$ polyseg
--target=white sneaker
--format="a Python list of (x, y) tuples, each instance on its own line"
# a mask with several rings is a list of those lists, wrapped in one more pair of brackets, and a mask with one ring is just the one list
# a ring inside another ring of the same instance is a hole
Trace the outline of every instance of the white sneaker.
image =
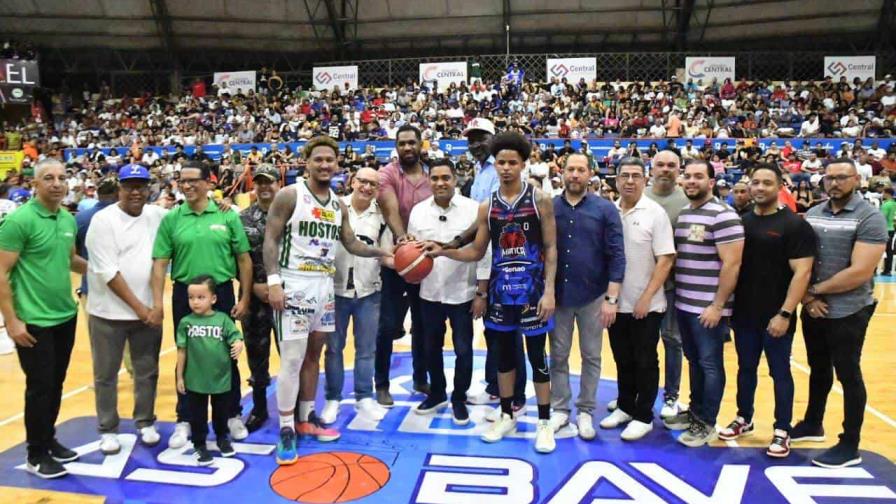
[(247, 429), (242, 421), (241, 417), (237, 416), (228, 420), (228, 427), (231, 439), (235, 441), (239, 441), (243, 440), (247, 438), (249, 434)]
[(168, 441), (169, 448), (178, 449), (185, 446), (191, 435), (191, 430), (189, 422), (180, 422), (176, 424), (175, 429)]
[(388, 411), (377, 403), (371, 398), (364, 398), (357, 402), (355, 407), (358, 412), (368, 418), (377, 421), (382, 420), (386, 415)]
[(553, 429), (553, 432), (557, 432), (569, 424), (569, 413), (562, 411), (556, 411), (551, 414), (550, 422)]
[(100, 450), (104, 455), (113, 455), (119, 453), (121, 449), (121, 445), (118, 439), (117, 434), (113, 433), (101, 433)]
[[(491, 422), (495, 422), (499, 419), (502, 412), (500, 405), (490, 411), (486, 416), (486, 421)], [(513, 417), (515, 419), (525, 414), (525, 406), (518, 408), (515, 405), (512, 409)]]
[(595, 439), (596, 433), (593, 424), (593, 419), (591, 413), (579, 412), (577, 416), (577, 426), (580, 437), (584, 440), (589, 441)]
[(617, 399), (614, 399), (607, 403), (607, 410), (608, 412), (612, 412), (616, 410), (618, 406), (617, 405)]
[(680, 403), (675, 399), (670, 399), (665, 401), (663, 406), (660, 412), (660, 417), (665, 419), (666, 418), (672, 417), (684, 411), (684, 409)]
[(485, 391), (475, 395), (468, 395), (467, 400), (470, 404), (475, 405), (481, 405), (499, 403), (499, 397), (492, 395)]
[(151, 425), (138, 429), (138, 431), (142, 443), (147, 446), (154, 446), (160, 442), (160, 435), (155, 426)]
[(321, 412), (318, 418), (325, 424), (331, 424), (335, 422), (337, 418), (338, 414), (339, 406), (340, 402), (337, 400), (327, 400), (324, 407)]
[(0, 329), (0, 355), (4, 355), (11, 354), (15, 352), (15, 344), (13, 340), (9, 337), (7, 331), (4, 329)]
[(491, 427), (484, 433), (481, 436), (482, 441), (492, 443), (500, 441), (504, 436), (513, 432), (516, 430), (517, 421), (515, 417), (505, 414), (501, 414), (499, 419), (493, 423)]
[(554, 436), (554, 431), (550, 420), (538, 420), (536, 431), (535, 450), (539, 453), (550, 453), (554, 451), (556, 447)]
[(621, 434), (621, 439), (628, 441), (634, 441), (642, 438), (653, 429), (653, 424), (641, 422), (633, 419), (626, 427)]
[(610, 429), (618, 427), (620, 424), (628, 422), (632, 420), (632, 417), (620, 409), (616, 409), (609, 415), (603, 419), (600, 423), (600, 427), (606, 429)]

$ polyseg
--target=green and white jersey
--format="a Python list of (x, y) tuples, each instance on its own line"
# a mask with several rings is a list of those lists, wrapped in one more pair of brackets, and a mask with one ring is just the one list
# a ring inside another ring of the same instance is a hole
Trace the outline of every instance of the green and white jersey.
[(295, 184), (297, 198), (295, 208), (287, 223), (280, 249), (280, 265), (282, 273), (319, 276), (323, 275), (332, 276), (335, 272), (335, 261), (336, 245), (340, 238), (342, 216), (338, 198), (333, 191), (329, 189), (328, 198), (322, 201), (311, 191), (304, 180)]

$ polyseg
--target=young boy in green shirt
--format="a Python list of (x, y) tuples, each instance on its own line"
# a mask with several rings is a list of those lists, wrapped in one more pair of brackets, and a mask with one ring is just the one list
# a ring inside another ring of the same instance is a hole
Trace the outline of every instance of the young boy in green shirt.
[(216, 287), (215, 280), (205, 274), (191, 280), (188, 286), (189, 305), (192, 313), (183, 318), (178, 325), (176, 334), (177, 358), (177, 389), (180, 394), (187, 394), (193, 443), (198, 466), (208, 466), (214, 462), (206, 446), (208, 423), (207, 411), (210, 398), (212, 407), (212, 422), (218, 448), (224, 457), (234, 457), (235, 452), (228, 438), (228, 397), (231, 387), (231, 359), (236, 359), (243, 349), (242, 336), (229, 316), (212, 308), (216, 300), (215, 291)]

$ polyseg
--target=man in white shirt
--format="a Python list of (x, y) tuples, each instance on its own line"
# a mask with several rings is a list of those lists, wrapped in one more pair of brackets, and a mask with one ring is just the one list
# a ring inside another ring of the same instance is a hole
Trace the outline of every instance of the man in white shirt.
[(692, 159), (696, 159), (700, 158), (700, 152), (697, 148), (693, 146), (692, 140), (687, 140), (685, 147), (681, 151), (681, 158), (685, 160)]
[(649, 132), (649, 136), (652, 138), (666, 138), (666, 130), (665, 126), (662, 121), (663, 120), (659, 118), (655, 120), (655, 124), (650, 127)]
[(153, 299), (150, 281), (152, 266), (152, 249), (157, 230), (166, 211), (159, 206), (146, 204), (149, 193), (150, 173), (141, 165), (129, 164), (119, 170), (119, 203), (104, 208), (94, 216), (85, 241), (89, 256), (87, 277), (90, 295), (87, 300), (88, 326), (91, 344), (98, 425), (101, 436), (100, 449), (106, 455), (120, 452), (121, 444), (117, 437), (119, 418), (117, 410), (117, 379), (126, 342), (129, 346), (134, 373), (134, 406), (133, 417), (142, 442), (149, 447), (158, 444), (160, 437), (154, 426), (155, 416), (154, 412), (158, 375), (158, 364), (162, 333), (161, 318), (152, 316)]
[(626, 260), (625, 273), (621, 288), (616, 322), (608, 328), (611, 347), (617, 367), (618, 391), (617, 409), (601, 423), (602, 427), (629, 422), (621, 434), (622, 439), (629, 441), (640, 439), (652, 430), (653, 406), (658, 392), (659, 368), (657, 349), (660, 327), (667, 305), (663, 285), (671, 270), (675, 255), (675, 246), (671, 223), (663, 207), (644, 194), (647, 180), (643, 161), (629, 157), (620, 164), (617, 185), (620, 189), (620, 198), (616, 205), (619, 209), (623, 227)]
[[(386, 410), (373, 399), (373, 383), (374, 363), (381, 297), (380, 266), (392, 267), (391, 259), (366, 258), (350, 254), (339, 242), (336, 249), (334, 286), (336, 319), (334, 332), (329, 333), (325, 352), (326, 404), (321, 413), (321, 420), (327, 424), (335, 422), (342, 395), (344, 380), (343, 350), (346, 344), (349, 321), (352, 320), (355, 351), (353, 374), (355, 406), (359, 413), (372, 420), (380, 420), (386, 416)], [(376, 201), (379, 184), (378, 174), (373, 168), (360, 168), (351, 181), (352, 194), (342, 197), (349, 214), (349, 220), (357, 238), (370, 245), (378, 244), (383, 248), (391, 248), (393, 241)]]
[[(446, 331), (445, 320), (450, 321), (455, 358), (454, 384), (451, 400), (454, 425), (465, 425), (470, 422), (466, 404), (466, 393), (471, 383), (473, 363), (473, 320), (482, 316), (485, 311), (491, 257), (487, 251), (485, 255), (478, 263), (456, 261), (443, 256), (435, 258), (432, 271), (420, 284), (421, 309), (424, 332), (424, 353), (430, 378), (430, 394), (414, 411), (422, 415), (433, 413), (446, 404), (448, 400), (442, 350)], [(479, 203), (456, 193), (456, 174), (454, 165), (449, 159), (436, 160), (430, 167), (429, 176), (433, 196), (418, 203), (411, 211), (407, 232), (420, 240), (447, 243), (477, 222)]]
[(887, 151), (879, 147), (879, 142), (873, 141), (871, 145), (871, 148), (867, 151), (870, 156), (876, 161), (880, 161), (886, 157)]
[(802, 172), (808, 174), (808, 176), (818, 173), (821, 169), (823, 165), (822, 161), (818, 157), (816, 152), (812, 151), (807, 159), (802, 163), (801, 168)]

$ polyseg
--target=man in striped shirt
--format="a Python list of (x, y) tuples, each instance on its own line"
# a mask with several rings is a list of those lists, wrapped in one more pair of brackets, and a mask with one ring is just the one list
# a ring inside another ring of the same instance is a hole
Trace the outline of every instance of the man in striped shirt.
[(691, 160), (685, 166), (683, 177), (684, 192), (691, 203), (682, 210), (675, 226), (675, 241), (677, 254), (675, 266), (676, 290), (675, 301), (684, 354), (689, 362), (690, 394), (690, 407), (688, 411), (666, 419), (663, 424), (670, 429), (687, 429), (677, 439), (688, 447), (698, 447), (718, 438), (715, 425), (725, 385), (723, 354), (724, 339), (728, 331), (727, 318), (732, 314), (733, 294), (741, 263), (744, 235), (740, 219), (733, 209), (713, 197), (714, 171), (711, 165), (703, 160)]

